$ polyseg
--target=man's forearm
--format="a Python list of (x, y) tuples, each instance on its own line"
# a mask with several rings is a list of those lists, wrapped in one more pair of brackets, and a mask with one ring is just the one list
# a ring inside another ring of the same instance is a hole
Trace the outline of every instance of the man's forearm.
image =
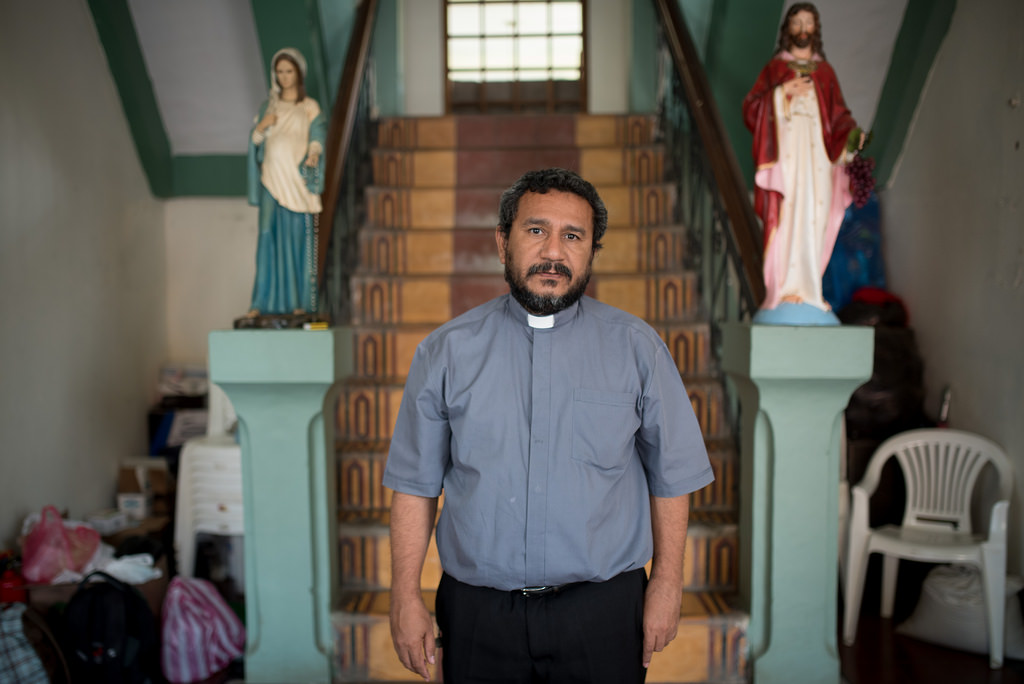
[(680, 587), (683, 583), (683, 563), (689, 511), (689, 495), (671, 498), (651, 497), (651, 510), (654, 550), (652, 564), (651, 577), (670, 582)]
[(408, 595), (414, 593), (418, 594), (420, 589), (420, 578), (437, 510), (437, 498), (429, 498), (395, 492), (392, 498), (390, 531), (392, 574), (392, 594)]

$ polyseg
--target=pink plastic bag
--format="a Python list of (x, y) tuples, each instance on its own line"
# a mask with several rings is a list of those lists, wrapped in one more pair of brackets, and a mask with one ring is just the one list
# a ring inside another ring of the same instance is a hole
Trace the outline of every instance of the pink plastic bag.
[(170, 683), (179, 684), (202, 680), (223, 669), (233, 660), (243, 653), (245, 642), (245, 627), (213, 585), (206, 580), (176, 576), (170, 582), (163, 605), (161, 659), (163, 674)]
[(23, 562), (22, 573), (27, 581), (33, 583), (49, 583), (62, 572), (66, 570), (81, 572), (100, 546), (100, 534), (90, 527), (80, 525), (70, 529), (66, 527), (57, 509), (51, 505), (43, 507), (39, 522), (32, 528), (24, 539), (22, 551)]

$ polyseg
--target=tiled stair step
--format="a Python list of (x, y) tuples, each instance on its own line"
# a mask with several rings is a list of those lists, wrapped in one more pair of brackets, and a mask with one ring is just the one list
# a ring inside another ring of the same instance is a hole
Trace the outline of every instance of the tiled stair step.
[(377, 148), (450, 150), (456, 148), (462, 150), (524, 147), (616, 147), (649, 145), (657, 142), (657, 119), (650, 115), (611, 115), (556, 114), (528, 116), (502, 116), (498, 115), (384, 118), (377, 125)]
[[(411, 188), (377, 185), (369, 186), (365, 192), (366, 216), (365, 227), (411, 230), (466, 228), (492, 228), (498, 224), (498, 209), (501, 192), (521, 174), (517, 173), (508, 183), (477, 187), (437, 188)], [(672, 224), (677, 192), (671, 183), (652, 183), (640, 185), (595, 184), (607, 208), (609, 227), (629, 227), (660, 226)]]
[[(495, 226), (484, 228), (428, 229), (413, 230), (367, 227), (362, 229), (358, 235), (359, 274), (371, 275), (501, 274), (503, 269), (498, 256)], [(686, 229), (679, 225), (660, 225), (640, 228), (613, 227), (606, 232), (594, 261), (595, 273), (634, 273), (675, 272), (687, 268)]]
[[(382, 485), (382, 478), (387, 456), (388, 441), (382, 440), (368, 443), (339, 443), (336, 450), (338, 486), (338, 510), (339, 520), (352, 523), (370, 519), (379, 521), (391, 505), (391, 491)], [(709, 459), (716, 478), (714, 483), (691, 495), (691, 510), (694, 515), (733, 514), (737, 508), (738, 470), (734, 449), (728, 440), (710, 440), (708, 446)]]
[[(432, 324), (416, 325), (406, 325), (361, 325), (353, 328), (353, 372), (348, 382), (368, 382), (403, 383), (411, 364), (417, 346), (436, 326)], [(707, 337), (703, 340), (693, 342), (695, 346), (703, 345), (701, 351), (706, 347)]]
[[(684, 558), (684, 587), (686, 591), (735, 591), (738, 547), (737, 528), (734, 513), (691, 512)], [(378, 511), (371, 513), (348, 513), (340, 518), (338, 536), (339, 570), (343, 587), (357, 586), (382, 589), (391, 586), (391, 562), (388, 529), (389, 511)], [(441, 567), (432, 535), (421, 578), (423, 588), (435, 588), (441, 577)]]
[[(417, 345), (435, 328), (433, 324), (411, 325), (364, 325), (354, 328), (352, 340), (353, 345), (353, 374), (348, 380), (352, 382), (387, 381), (404, 381)], [(710, 352), (710, 325), (703, 321), (691, 322), (656, 322), (654, 329), (661, 336), (675, 360), (684, 381), (695, 377), (714, 376), (717, 367)]]
[[(339, 393), (336, 418), (336, 442), (344, 452), (346, 443), (365, 445), (389, 440), (398, 412), (403, 391), (403, 383), (396, 382), (391, 384), (373, 383), (343, 383)], [(702, 433), (706, 440), (724, 439), (730, 435), (724, 412), (724, 395), (721, 383), (713, 379), (692, 379), (685, 384)]]
[(413, 188), (432, 188), (508, 186), (524, 172), (532, 169), (558, 167), (574, 169), (596, 186), (647, 184), (665, 182), (665, 151), (659, 144), (639, 147), (612, 147), (590, 148), (546, 146), (541, 147), (429, 150), (378, 148), (372, 152), (373, 185)]
[[(681, 605), (679, 629), (676, 639), (663, 651), (654, 655), (646, 680), (651, 684), (690, 682), (715, 682), (719, 684), (737, 684), (747, 681), (746, 640), (748, 617), (737, 609), (734, 596), (708, 592), (685, 594)], [(335, 680), (350, 682), (406, 682), (423, 680), (402, 667), (392, 647), (388, 622), (389, 591), (342, 591), (338, 610), (332, 614), (336, 640)], [(429, 609), (434, 606), (434, 591), (424, 591), (424, 599)]]
[[(405, 276), (401, 277), (365, 275), (358, 273), (352, 276), (352, 324), (357, 326), (387, 324), (440, 324), (472, 308), (508, 292), (507, 286), (502, 275)], [(700, 306), (695, 273), (688, 272), (649, 274), (594, 274), (587, 293), (606, 303), (638, 316), (655, 325), (667, 322), (693, 322), (699, 319)]]

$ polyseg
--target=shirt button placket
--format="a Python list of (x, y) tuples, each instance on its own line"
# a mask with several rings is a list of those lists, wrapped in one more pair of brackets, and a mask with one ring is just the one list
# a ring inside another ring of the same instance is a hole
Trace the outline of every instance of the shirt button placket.
[(552, 331), (534, 329), (533, 334), (532, 392), (530, 424), (531, 435), (528, 468), (528, 494), (526, 512), (526, 586), (539, 586), (546, 583), (545, 572), (546, 563), (545, 550), (547, 498), (548, 493), (549, 437), (551, 413), (551, 390), (552, 386), (551, 365)]

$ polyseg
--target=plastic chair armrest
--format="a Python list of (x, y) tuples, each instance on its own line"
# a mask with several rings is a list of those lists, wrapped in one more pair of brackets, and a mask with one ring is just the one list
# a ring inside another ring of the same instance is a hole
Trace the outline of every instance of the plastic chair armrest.
[(989, 524), (988, 537), (988, 542), (1001, 541), (1005, 544), (1007, 529), (1007, 524), (1009, 500), (1000, 500), (995, 503), (992, 508)]

